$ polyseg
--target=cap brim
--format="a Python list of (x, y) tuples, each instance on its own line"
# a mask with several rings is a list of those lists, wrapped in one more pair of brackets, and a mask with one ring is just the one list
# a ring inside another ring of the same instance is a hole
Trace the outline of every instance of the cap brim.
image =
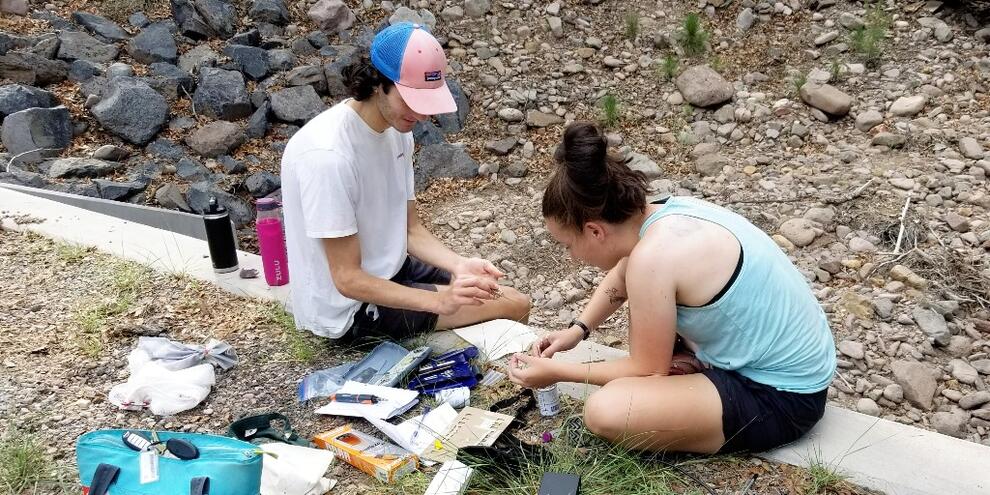
[(457, 106), (452, 94), (446, 84), (437, 88), (423, 89), (409, 87), (396, 83), (395, 86), (398, 90), (403, 100), (407, 105), (411, 109), (417, 113), (425, 115), (435, 115), (439, 114), (452, 113), (457, 110)]

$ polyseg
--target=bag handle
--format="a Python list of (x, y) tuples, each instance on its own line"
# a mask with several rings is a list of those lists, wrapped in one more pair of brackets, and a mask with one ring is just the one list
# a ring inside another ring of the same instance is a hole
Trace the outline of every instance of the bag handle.
[(101, 463), (97, 467), (90, 484), (89, 495), (107, 495), (109, 487), (116, 479), (120, 471), (119, 467), (113, 465)]
[(190, 487), (190, 495), (208, 495), (209, 491), (210, 483), (209, 477), (196, 477), (191, 480)]

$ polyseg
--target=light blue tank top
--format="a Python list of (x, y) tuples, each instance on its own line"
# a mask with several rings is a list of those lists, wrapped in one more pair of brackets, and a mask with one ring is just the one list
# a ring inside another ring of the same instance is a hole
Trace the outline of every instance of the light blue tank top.
[(687, 197), (671, 197), (662, 207), (647, 218), (640, 230), (641, 238), (649, 226), (663, 217), (674, 215), (688, 216), (717, 224), (731, 232), (741, 244), (744, 255), (741, 270), (729, 289), (714, 303), (701, 307), (677, 306), (677, 332), (699, 346), (697, 357), (715, 367), (735, 371), (752, 380), (787, 392), (812, 393), (825, 389), (831, 382), (836, 366), (834, 340), (825, 315), (804, 277), (769, 236), (741, 216), (726, 209), (704, 201)]

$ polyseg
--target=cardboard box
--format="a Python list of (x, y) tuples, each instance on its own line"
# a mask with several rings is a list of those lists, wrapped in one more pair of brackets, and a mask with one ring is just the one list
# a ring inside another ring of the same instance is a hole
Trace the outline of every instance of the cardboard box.
[(312, 440), (318, 447), (333, 451), (337, 456), (353, 466), (387, 484), (391, 484), (406, 474), (418, 468), (418, 457), (395, 445), (354, 429), (348, 424), (333, 430), (316, 435)]

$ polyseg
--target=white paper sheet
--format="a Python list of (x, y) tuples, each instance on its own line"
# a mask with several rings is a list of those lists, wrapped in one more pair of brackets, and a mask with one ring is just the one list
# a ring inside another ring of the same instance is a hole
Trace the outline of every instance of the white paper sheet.
[(383, 399), (376, 404), (363, 404), (336, 402), (331, 402), (315, 411), (318, 414), (387, 419), (403, 413), (418, 403), (418, 391), (378, 386), (351, 381), (347, 381), (336, 393), (361, 394), (371, 394)]
[(323, 477), (334, 458), (334, 454), (329, 450), (316, 449), (274, 442), (260, 446), (266, 453), (276, 454), (264, 456), (261, 483), (261, 495), (323, 495), (335, 485), (337, 482)]
[(527, 351), (537, 338), (536, 333), (528, 326), (513, 320), (505, 319), (498, 319), (452, 330), (459, 336), (478, 348), (489, 361), (497, 360), (509, 354)]
[(473, 473), (473, 469), (456, 460), (452, 460), (444, 463), (431, 482), (424, 495), (459, 495), (463, 494)]
[(433, 444), (445, 432), (449, 430), (452, 423), (458, 414), (450, 405), (445, 403), (425, 415), (421, 415), (410, 419), (398, 425), (394, 425), (382, 419), (367, 417), (368, 421), (401, 447), (420, 456), (427, 450), (432, 448)]

